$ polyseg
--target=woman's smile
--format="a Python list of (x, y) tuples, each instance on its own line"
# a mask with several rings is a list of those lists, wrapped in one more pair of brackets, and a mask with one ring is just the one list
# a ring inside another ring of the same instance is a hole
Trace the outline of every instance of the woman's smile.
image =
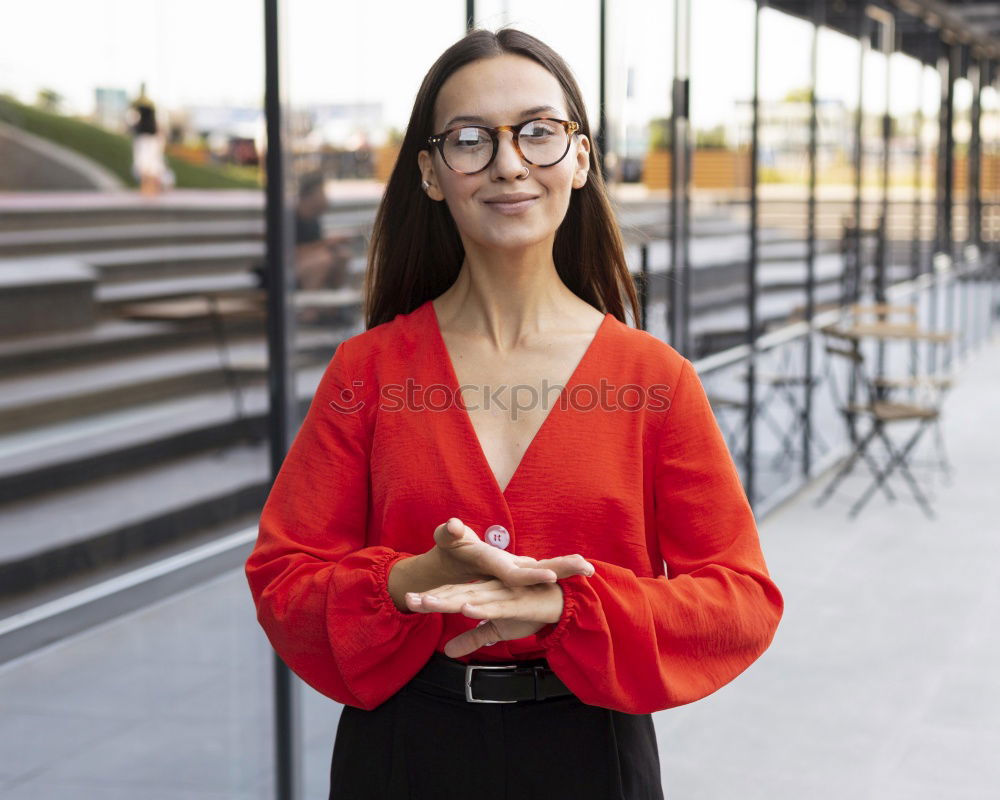
[(522, 193), (504, 195), (484, 201), (487, 207), (504, 215), (516, 215), (524, 212), (536, 204), (540, 198), (536, 195), (530, 195)]

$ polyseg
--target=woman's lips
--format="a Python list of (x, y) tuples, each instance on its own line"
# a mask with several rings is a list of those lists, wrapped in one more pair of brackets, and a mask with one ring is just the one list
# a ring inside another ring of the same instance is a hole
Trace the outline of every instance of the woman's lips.
[(515, 215), (521, 213), (529, 208), (536, 203), (539, 198), (534, 198), (513, 202), (487, 202), (486, 206), (504, 215)]

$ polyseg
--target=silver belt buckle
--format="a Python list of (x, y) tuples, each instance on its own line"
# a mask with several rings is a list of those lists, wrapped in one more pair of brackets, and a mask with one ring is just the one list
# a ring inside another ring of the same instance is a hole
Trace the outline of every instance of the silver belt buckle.
[(516, 669), (518, 665), (479, 665), (467, 664), (465, 675), (465, 697), (468, 702), (487, 703), (515, 703), (519, 700), (491, 700), (474, 698), (472, 695), (471, 684), (473, 670), (480, 669)]

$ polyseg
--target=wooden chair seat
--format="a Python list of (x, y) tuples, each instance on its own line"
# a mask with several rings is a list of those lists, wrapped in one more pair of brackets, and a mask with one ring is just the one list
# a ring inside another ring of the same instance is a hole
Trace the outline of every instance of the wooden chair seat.
[(953, 378), (929, 375), (912, 376), (895, 378), (883, 377), (877, 377), (870, 379), (873, 385), (899, 389), (922, 388), (947, 389), (953, 387)]
[(939, 411), (934, 408), (914, 404), (895, 402), (878, 402), (871, 404), (856, 404), (847, 406), (847, 411), (851, 413), (866, 414), (884, 422), (912, 419), (936, 419), (939, 415)]

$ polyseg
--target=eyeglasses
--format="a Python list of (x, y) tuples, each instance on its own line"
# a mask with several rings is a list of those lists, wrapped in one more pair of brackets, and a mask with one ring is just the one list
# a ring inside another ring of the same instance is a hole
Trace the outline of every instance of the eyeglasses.
[(484, 126), (466, 125), (452, 128), (428, 138), (427, 143), (438, 149), (446, 165), (454, 171), (466, 174), (475, 174), (487, 168), (495, 159), (499, 146), (499, 132), (510, 130), (514, 146), (521, 158), (529, 164), (542, 167), (554, 165), (564, 158), (569, 149), (571, 137), (580, 128), (577, 122), (548, 118), (537, 118), (514, 125), (504, 125), (493, 128)]

